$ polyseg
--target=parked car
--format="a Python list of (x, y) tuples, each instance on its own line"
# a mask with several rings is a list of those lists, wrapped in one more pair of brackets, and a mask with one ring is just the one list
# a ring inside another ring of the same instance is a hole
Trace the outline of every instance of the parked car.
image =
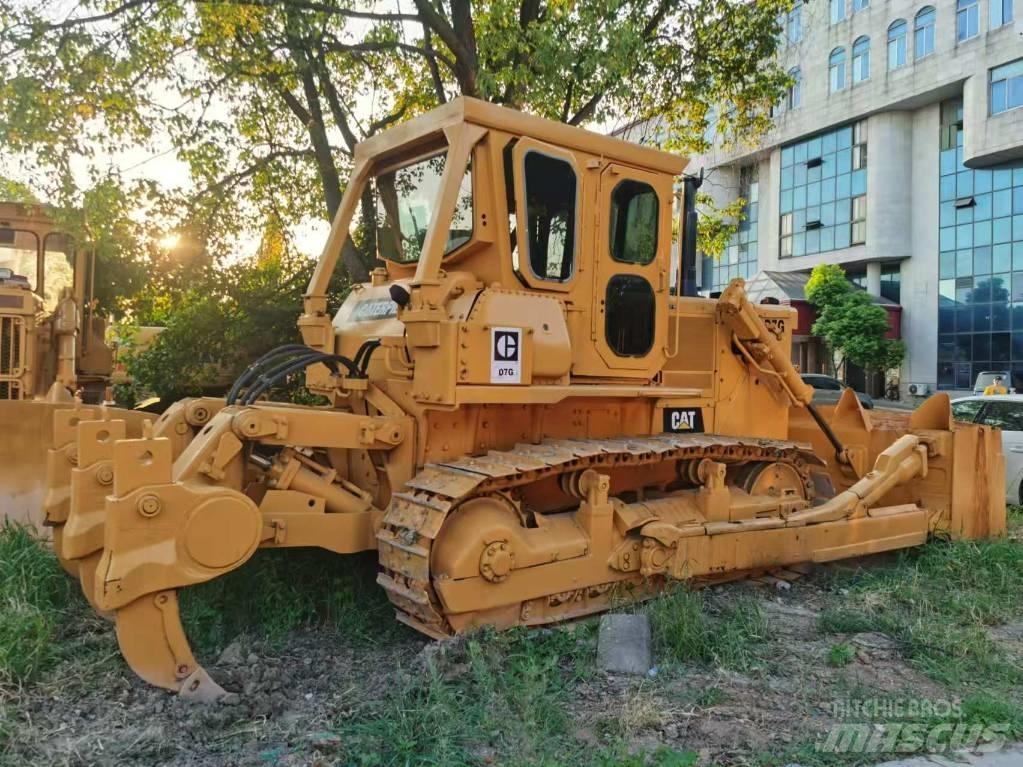
[[(833, 404), (837, 402), (843, 390), (849, 387), (836, 378), (820, 374), (801, 374), (802, 381), (815, 389), (814, 404)], [(874, 409), (874, 400), (865, 393), (856, 391), (855, 393), (864, 409)]]
[(982, 395), (985, 388), (993, 383), (996, 376), (1001, 377), (1003, 387), (1004, 385), (1009, 393), (1015, 393), (1015, 389), (1011, 387), (1012, 378), (1009, 371), (981, 371), (978, 375), (973, 388), (974, 395)]
[(1002, 429), (1002, 442), (1006, 468), (1006, 502), (1013, 504), (1023, 504), (1023, 395), (1015, 394), (1001, 395), (973, 396), (956, 399), (952, 403), (953, 416), (955, 420), (992, 426)]

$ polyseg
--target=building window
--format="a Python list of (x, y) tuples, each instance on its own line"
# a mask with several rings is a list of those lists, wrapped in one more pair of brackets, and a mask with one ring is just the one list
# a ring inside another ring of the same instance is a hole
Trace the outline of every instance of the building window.
[(846, 0), (830, 0), (830, 16), (831, 24), (835, 24), (840, 22), (846, 18)]
[(915, 59), (919, 60), (934, 53), (936, 10), (929, 6), (920, 10), (915, 18), (914, 36), (915, 54)]
[(852, 78), (853, 84), (863, 82), (869, 79), (870, 65), (870, 42), (868, 37), (864, 36), (859, 38), (854, 42), (852, 50)]
[(868, 8), (870, 4), (869, 0), (853, 0), (852, 6), (854, 13)]
[(864, 170), (867, 166), (867, 147), (864, 122), (859, 122), (853, 125), (852, 148), (852, 167), (853, 171)]
[(787, 90), (786, 99), (786, 107), (791, 110), (799, 107), (801, 102), (801, 70), (797, 67), (790, 70), (788, 74), (792, 81)]
[(963, 164), (962, 102), (957, 100), (942, 104), (939, 164), (939, 205), (938, 386), (943, 389), (970, 389), (981, 370), (1010, 370), (1013, 385), (1023, 389), (1023, 163), (1017, 162), (972, 171)]
[(1014, 17), (1013, 12), (1013, 0), (990, 0), (990, 25), (993, 30), (1012, 22)]
[(881, 297), (888, 299), (897, 303), (901, 302), (901, 264), (887, 264), (882, 266), (880, 292)]
[(720, 258), (704, 257), (704, 280), (701, 288), (711, 291), (721, 290), (728, 285), (731, 280), (737, 278), (749, 279), (756, 274), (758, 267), (758, 252), (759, 188), (756, 166), (748, 166), (740, 170), (739, 196), (745, 201), (741, 220), (724, 253)]
[(786, 36), (789, 44), (795, 44), (801, 41), (802, 37), (802, 2), (796, 2), (791, 11), (787, 14), (785, 26)]
[(852, 198), (851, 227), (850, 236), (852, 245), (864, 244), (866, 240), (866, 195)]
[(979, 31), (979, 11), (978, 0), (957, 0), (957, 41), (964, 41), (977, 35)]
[[(781, 258), (798, 257), (847, 248), (851, 246), (852, 198), (865, 196), (867, 191), (866, 148), (866, 133), (862, 122), (852, 126), (846, 126), (782, 148), (779, 200), (780, 228), (779, 254)], [(854, 146), (859, 167), (855, 168), (853, 162)]]
[(834, 93), (842, 90), (845, 86), (845, 64), (846, 58), (844, 48), (837, 48), (831, 52), (829, 60), (829, 77), (830, 91)]
[(906, 65), (907, 61), (907, 23), (901, 19), (892, 23), (888, 29), (888, 67), (890, 71)]
[(990, 73), (990, 111), (992, 115), (1018, 108), (1023, 106), (1023, 59), (1021, 59), (992, 69)]

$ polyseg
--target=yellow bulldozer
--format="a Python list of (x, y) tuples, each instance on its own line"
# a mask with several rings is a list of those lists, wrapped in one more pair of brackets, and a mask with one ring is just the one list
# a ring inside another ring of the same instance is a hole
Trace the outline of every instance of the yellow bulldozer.
[[(217, 698), (223, 691), (194, 658), (178, 615), (178, 591), (242, 567), (258, 548), (319, 547), (341, 554), (373, 550), (379, 554), (378, 583), (395, 607), (397, 619), (431, 637), (442, 638), (477, 627), (549, 624), (653, 596), (672, 580), (736, 578), (799, 563), (821, 562), (920, 545), (933, 535), (971, 538), (998, 535), (1005, 529), (1000, 438), (996, 430), (953, 422), (947, 395), (936, 394), (910, 415), (866, 413), (849, 390), (834, 407), (816, 409), (790, 358), (794, 313), (784, 306), (751, 304), (737, 279), (715, 300), (692, 295), (684, 279), (695, 259), (692, 215), (682, 216), (681, 265), (671, 265), (676, 182), (687, 162), (676, 156), (463, 97), (359, 144), (345, 195), (307, 292), (298, 325), (304, 342), (269, 351), (237, 379), (226, 397), (179, 401), (132, 439), (122, 418), (78, 403), (55, 412), (47, 497), (56, 550), (96, 608), (114, 616), (122, 655), (135, 672), (150, 683), (197, 698)], [(379, 267), (331, 314), (325, 291), (365, 192), (377, 200)], [(269, 401), (266, 396), (282, 379), (304, 371), (307, 388), (328, 402), (315, 407)]]
[[(44, 475), (38, 468), (45, 463), (55, 410), (68, 406), (76, 395), (87, 403), (103, 402), (113, 366), (113, 351), (105, 344), (106, 320), (95, 312), (94, 286), (104, 275), (97, 275), (95, 253), (80, 246), (56, 224), (53, 210), (44, 205), (0, 202), (0, 432), (0, 518), (39, 525), (44, 501)], [(134, 435), (139, 433), (142, 415), (121, 412), (120, 417), (131, 423)]]

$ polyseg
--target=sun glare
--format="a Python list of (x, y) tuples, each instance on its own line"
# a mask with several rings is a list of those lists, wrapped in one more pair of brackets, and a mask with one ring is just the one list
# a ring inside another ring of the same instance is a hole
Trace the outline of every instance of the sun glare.
[(165, 236), (159, 240), (159, 244), (162, 249), (170, 250), (176, 247), (180, 241), (180, 235), (176, 234), (170, 234)]

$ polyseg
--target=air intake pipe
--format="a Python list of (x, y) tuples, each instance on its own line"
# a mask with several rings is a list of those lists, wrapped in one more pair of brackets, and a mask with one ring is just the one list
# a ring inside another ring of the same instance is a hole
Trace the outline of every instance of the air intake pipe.
[(682, 246), (680, 263), (683, 277), (682, 296), (698, 296), (697, 277), (697, 240), (698, 218), (696, 207), (697, 192), (704, 180), (702, 169), (699, 176), (685, 176), (683, 180), (683, 196), (682, 219), (683, 225), (681, 241)]

